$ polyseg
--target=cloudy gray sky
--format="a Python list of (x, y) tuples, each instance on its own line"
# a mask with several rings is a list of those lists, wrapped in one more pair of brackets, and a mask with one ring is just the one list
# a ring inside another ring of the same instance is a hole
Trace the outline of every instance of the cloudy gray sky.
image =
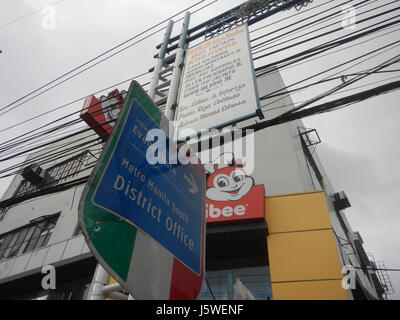
[[(192, 1), (172, 0), (133, 1), (125, 0), (53, 0), (2, 0), (0, 4), (0, 66), (0, 108), (118, 44), (162, 21), (196, 2)], [(400, 91), (395, 91), (343, 109), (303, 119), (307, 127), (317, 129), (322, 141), (316, 148), (336, 191), (345, 190), (353, 207), (346, 210), (346, 215), (354, 230), (360, 231), (367, 252), (371, 252), (377, 260), (384, 260), (387, 268), (400, 268), (400, 216), (398, 212), (400, 184), (398, 120), (400, 116), (398, 105)], [(0, 143), (80, 109), (83, 102), (79, 102), (11, 129), (6, 128), (64, 104), (145, 72), (154, 65), (155, 45), (161, 42), (163, 31), (151, 36), (149, 32), (135, 39), (141, 42), (55, 88), (1, 116), (2, 120)], [(348, 49), (295, 67), (281, 70), (282, 77), (287, 85), (387, 44), (400, 38), (400, 32), (394, 28), (364, 39), (369, 41), (357, 46), (353, 43)], [(268, 32), (277, 32), (273, 36), (287, 32), (284, 26), (343, 2), (335, 0), (322, 7), (287, 20), (282, 20), (297, 12), (292, 10), (278, 14), (255, 25), (251, 30), (280, 21), (270, 26), (250, 34), (252, 39)], [(192, 15), (191, 27), (244, 2), (243, 0), (205, 0), (193, 8), (191, 12), (209, 4), (206, 8)], [(352, 29), (344, 29), (336, 34), (256, 60), (255, 67), (273, 62), (317, 44), (351, 33)], [(347, 70), (343, 67), (313, 80), (319, 80), (328, 75), (353, 73), (368, 69), (395, 55), (400, 50), (394, 48)], [(340, 83), (338, 80), (304, 90), (291, 96), (295, 103), (309, 99)], [(366, 85), (361, 90), (399, 79), (399, 72), (371, 76), (348, 89)], [(363, 12), (379, 5), (389, 4), (373, 14), (397, 7), (390, 1), (370, 1), (356, 12), (359, 21), (372, 14)], [(282, 48), (286, 45), (314, 35), (315, 28), (320, 30), (321, 26), (308, 28), (309, 36), (305, 32), (284, 38), (284, 43), (272, 49)], [(391, 298), (400, 299), (400, 272), (390, 272), (390, 276), (397, 292)], [(46, 29), (49, 11), (41, 10), (48, 4), (54, 4), (51, 11), (55, 13), (55, 28)], [(328, 22), (335, 24), (325, 30), (341, 27), (343, 16), (337, 16)], [(0, 195), (7, 189), (10, 179), (1, 179), (0, 184)], [(355, 29), (375, 25), (383, 17), (358, 26)], [(355, 90), (323, 99), (326, 101), (359, 91)], [(327, 2), (329, 0), (314, 0), (308, 9)], [(181, 21), (174, 26), (173, 34), (180, 33)], [(142, 84), (150, 80), (150, 74), (139, 79)], [(0, 164), (0, 169), (9, 166), (14, 160)], [(119, 86), (119, 90), (128, 88), (128, 82)], [(397, 76), (397, 79), (377, 82)], [(399, 69), (399, 63), (390, 69)], [(384, 18), (396, 16), (396, 12)], [(386, 36), (382, 33), (394, 31)], [(163, 28), (165, 23), (154, 30)], [(351, 1), (355, 5), (361, 1)], [(291, 37), (298, 39), (291, 42)], [(263, 39), (252, 44), (260, 43)]]

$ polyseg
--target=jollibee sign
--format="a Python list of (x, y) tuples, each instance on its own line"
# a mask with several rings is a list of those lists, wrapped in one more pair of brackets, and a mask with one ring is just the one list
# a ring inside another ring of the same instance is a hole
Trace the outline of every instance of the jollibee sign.
[[(207, 224), (222, 222), (228, 222), (243, 221), (250, 222), (258, 220), (260, 221), (264, 220), (264, 185), (255, 185), (254, 179), (245, 172), (239, 161), (235, 161), (232, 156), (232, 163), (228, 165), (222, 162), (212, 165), (206, 166), (207, 172), (206, 210)], [(225, 155), (224, 153), (221, 158)]]
[(103, 140), (107, 140), (112, 131), (112, 128), (114, 124), (113, 120), (117, 120), (119, 112), (122, 107), (124, 98), (126, 97), (127, 92), (124, 90), (120, 92), (116, 89), (110, 92), (109, 92), (107, 97), (103, 95), (99, 99), (92, 95), (85, 99), (83, 107), (81, 111), (80, 116)]

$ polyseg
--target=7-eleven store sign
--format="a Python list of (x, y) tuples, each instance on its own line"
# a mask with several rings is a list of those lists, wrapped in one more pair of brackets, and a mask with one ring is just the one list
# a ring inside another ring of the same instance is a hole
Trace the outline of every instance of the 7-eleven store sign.
[(161, 121), (166, 121), (139, 84), (132, 82), (121, 112), (98, 162), (83, 192), (79, 207), (79, 223), (89, 248), (94, 256), (109, 274), (120, 283), (122, 287), (137, 299), (195, 299), (200, 295), (204, 278), (205, 262), (205, 171), (202, 165), (150, 165), (145, 158), (147, 146), (145, 138), (147, 129), (160, 128)]

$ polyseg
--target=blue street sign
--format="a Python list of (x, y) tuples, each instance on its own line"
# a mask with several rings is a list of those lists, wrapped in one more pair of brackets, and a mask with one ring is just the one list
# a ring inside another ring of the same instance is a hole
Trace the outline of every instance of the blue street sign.
[(146, 133), (152, 129), (159, 129), (158, 125), (137, 100), (133, 99), (129, 107), (129, 111), (119, 137), (113, 148), (112, 153), (94, 192), (92, 200), (94, 204), (126, 220), (144, 232), (159, 243), (196, 274), (200, 274), (201, 270), (203, 207), (203, 193), (202, 178), (192, 165), (172, 164), (149, 164), (146, 158), (146, 152), (152, 142), (146, 141)]

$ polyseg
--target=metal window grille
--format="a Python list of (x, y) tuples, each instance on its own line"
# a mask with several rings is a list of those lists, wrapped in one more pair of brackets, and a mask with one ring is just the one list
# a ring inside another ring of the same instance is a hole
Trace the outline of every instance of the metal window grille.
[[(88, 150), (68, 159), (48, 169), (47, 170), (51, 176), (55, 179), (55, 183), (52, 183), (52, 185), (62, 182), (77, 175), (85, 164), (85, 161), (89, 158), (93, 157)], [(34, 192), (40, 189), (27, 180), (23, 180), (18, 187), (13, 197), (17, 197)], [(11, 207), (7, 207), (0, 210), (0, 220), (1, 222), (7, 212)]]
[[(88, 155), (88, 151), (86, 151), (72, 158), (66, 160), (48, 169), (47, 170), (51, 176), (55, 179), (56, 183), (62, 182), (77, 175), (80, 170), (84, 164), (85, 161)], [(27, 180), (23, 180), (14, 196), (18, 196), (40, 190), (40, 189)]]
[(7, 233), (0, 236), (0, 260), (11, 258), (18, 255), (32, 251), (41, 247), (46, 246), (59, 217), (59, 212), (56, 215), (44, 216), (34, 220), (30, 224)]
[(53, 167), (48, 169), (48, 171), (53, 178), (58, 182), (62, 182), (78, 174), (78, 173), (84, 164), (85, 161), (88, 155), (88, 151), (86, 151), (57, 165)]

